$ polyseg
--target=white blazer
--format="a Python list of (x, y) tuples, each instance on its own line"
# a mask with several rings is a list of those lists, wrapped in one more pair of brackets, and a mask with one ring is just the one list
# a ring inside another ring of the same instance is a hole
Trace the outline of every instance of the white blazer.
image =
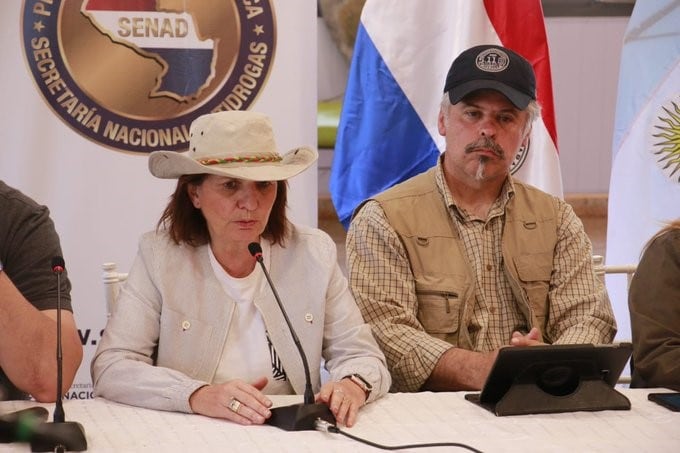
[[(196, 247), (175, 244), (165, 233), (150, 232), (142, 236), (137, 256), (106, 327), (91, 366), (95, 395), (123, 403), (162, 410), (190, 412), (189, 397), (198, 388), (213, 381), (226, 339), (235, 303), (223, 290), (211, 267), (207, 245)], [(313, 389), (317, 393), (321, 385), (319, 364), (324, 357), (331, 379), (337, 380), (352, 373), (359, 373), (374, 386), (369, 400), (373, 400), (388, 392), (391, 382), (384, 357), (359, 311), (337, 262), (336, 246), (328, 235), (317, 229), (295, 226), (284, 247), (272, 245), (270, 256), (265, 258), (265, 263), (308, 359)], [(254, 301), (262, 316), (271, 340), (295, 392), (303, 395), (305, 383), (302, 361), (267, 281), (263, 277)]]

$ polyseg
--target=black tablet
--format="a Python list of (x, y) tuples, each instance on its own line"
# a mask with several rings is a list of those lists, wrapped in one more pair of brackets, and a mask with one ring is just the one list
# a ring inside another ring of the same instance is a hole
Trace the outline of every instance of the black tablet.
[(601, 345), (582, 344), (578, 345), (545, 345), (526, 347), (507, 347), (500, 349), (490, 373), (480, 394), (468, 394), (465, 398), (500, 415), (510, 415), (530, 413), (544, 413), (580, 410), (630, 409), (630, 404), (626, 398), (613, 389), (632, 352), (632, 345), (628, 343)]

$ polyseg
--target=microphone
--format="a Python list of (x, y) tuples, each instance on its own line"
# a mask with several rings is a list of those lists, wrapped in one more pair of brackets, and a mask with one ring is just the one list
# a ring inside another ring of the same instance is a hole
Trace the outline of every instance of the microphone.
[(35, 427), (35, 435), (31, 436), (31, 451), (36, 452), (57, 451), (82, 451), (87, 450), (87, 442), (82, 425), (76, 422), (66, 422), (63, 408), (62, 393), (62, 383), (63, 379), (62, 366), (63, 359), (61, 339), (61, 275), (65, 269), (64, 259), (60, 256), (55, 256), (52, 260), (52, 270), (57, 279), (57, 349), (56, 353), (57, 365), (57, 395), (53, 417), (53, 423), (43, 423)]
[(259, 243), (253, 242), (248, 245), (249, 252), (256, 258), (262, 269), (288, 327), (302, 360), (305, 376), (305, 382), (304, 403), (280, 407), (271, 409), (271, 417), (265, 423), (288, 431), (315, 430), (315, 423), (319, 418), (335, 425), (336, 421), (332, 413), (326, 404), (315, 403), (308, 362), (300, 341), (289, 319), (274, 285), (263, 262), (262, 249)]

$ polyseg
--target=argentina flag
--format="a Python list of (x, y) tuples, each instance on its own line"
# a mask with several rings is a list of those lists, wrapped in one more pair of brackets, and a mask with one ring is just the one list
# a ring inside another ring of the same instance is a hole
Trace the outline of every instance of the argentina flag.
[(442, 98), (445, 77), (451, 63), (458, 54), (470, 47), (482, 44), (499, 44), (514, 50), (531, 62), (536, 73), (538, 102), (542, 105), (542, 118), (534, 124), (529, 146), (512, 164), (511, 173), (522, 180), (557, 196), (562, 196), (562, 184), (558, 156), (549, 57), (542, 8), (539, 0), (421, 0), (417, 1), (383, 0), (368, 0), (363, 9), (358, 29), (338, 131), (330, 179), (330, 192), (340, 221), (347, 229), (353, 210), (361, 201), (433, 166), (444, 147), (444, 141), (437, 131), (437, 116)]
[[(680, 217), (680, 27), (680, 0), (675, 0), (636, 1), (624, 38), (620, 69), (617, 106), (612, 147), (613, 153), (609, 195), (606, 261), (609, 265), (637, 264), (644, 244), (667, 222)], [(617, 340), (630, 340), (631, 336), (627, 298), (626, 280), (623, 276), (607, 275), (607, 285), (618, 325)]]

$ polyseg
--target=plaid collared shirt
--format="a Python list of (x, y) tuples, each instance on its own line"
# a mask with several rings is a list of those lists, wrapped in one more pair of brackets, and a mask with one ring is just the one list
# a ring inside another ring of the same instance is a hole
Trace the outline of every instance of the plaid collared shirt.
[[(368, 201), (351, 223), (347, 238), (347, 261), (351, 288), (364, 317), (372, 326), (376, 337), (386, 356), (393, 378), (393, 391), (416, 391), (421, 388), (441, 356), (452, 345), (428, 335), (418, 320), (418, 302), (415, 291), (415, 283), (403, 245), (376, 201)], [(468, 330), (475, 351), (489, 351), (508, 344), (513, 331), (527, 332), (527, 323), (518, 306), (502, 266), (501, 244), (506, 205), (515, 194), (513, 182), (509, 178), (485, 219), (474, 218), (457, 206), (445, 182), (440, 161), (436, 171), (436, 183), (464, 245), (464, 252), (475, 279), (473, 315)], [(581, 222), (567, 203), (558, 199), (558, 241), (555, 251), (549, 294), (549, 319), (544, 335), (551, 343), (610, 343), (616, 331), (612, 310), (604, 287), (594, 273), (592, 266), (592, 247)]]

